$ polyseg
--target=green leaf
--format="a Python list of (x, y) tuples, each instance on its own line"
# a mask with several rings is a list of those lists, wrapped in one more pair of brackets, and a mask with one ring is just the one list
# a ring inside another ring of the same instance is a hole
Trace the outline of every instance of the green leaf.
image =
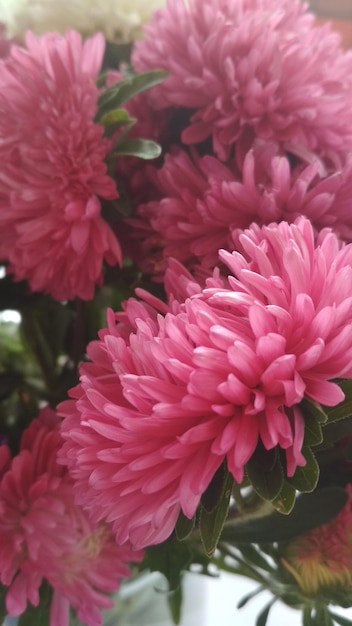
[(296, 489), (286, 481), (285, 481), (281, 490), (277, 497), (272, 501), (273, 505), (278, 512), (282, 514), (287, 515), (291, 512), (295, 504), (296, 500)]
[(267, 604), (258, 616), (256, 622), (256, 626), (266, 626), (267, 620), (271, 609), (276, 600), (276, 598), (272, 600), (271, 600), (268, 605)]
[(330, 603), (341, 608), (351, 608), (352, 604), (352, 592), (351, 587), (348, 591), (346, 588), (340, 588), (336, 587), (329, 590), (329, 599)]
[(300, 402), (300, 407), (305, 417), (307, 414), (314, 418), (316, 422), (320, 424), (324, 424), (327, 422), (328, 418), (326, 407), (324, 407), (320, 404), (306, 397), (305, 397), (301, 403)]
[(176, 536), (179, 541), (182, 541), (186, 539), (190, 536), (194, 529), (195, 523), (195, 515), (192, 519), (187, 518), (181, 511), (175, 527)]
[(324, 428), (324, 444), (332, 444), (346, 436), (352, 433), (352, 418), (346, 418), (348, 419), (338, 421), (327, 425)]
[(302, 597), (302, 593), (297, 590), (293, 591), (289, 587), (289, 590), (284, 592), (280, 595), (280, 600), (286, 604), (287, 605), (294, 608), (301, 608), (302, 606), (302, 601), (304, 601), (304, 598)]
[(178, 541), (172, 537), (161, 544), (149, 547), (146, 552), (146, 556), (143, 562), (144, 567), (148, 568), (152, 571), (157, 571), (163, 573), (168, 582), (170, 591), (176, 590), (180, 584), (181, 575), (183, 571), (187, 569), (192, 559), (192, 556), (188, 544)]
[(337, 623), (340, 626), (352, 626), (352, 620), (346, 618), (337, 614), (333, 613), (330, 610), (330, 616), (332, 617), (333, 621)]
[(259, 568), (272, 574), (274, 569), (270, 564), (256, 548), (253, 545), (239, 546), (239, 548), (244, 558), (249, 562)]
[(201, 503), (205, 510), (209, 513), (213, 511), (219, 503), (222, 496), (225, 482), (227, 478), (227, 468), (225, 463), (222, 463), (218, 469), (215, 473), (208, 487), (201, 497)]
[(179, 624), (181, 619), (182, 603), (183, 598), (182, 589), (182, 585), (178, 585), (180, 586), (174, 591), (169, 593), (167, 596), (168, 603), (173, 622), (176, 626)]
[(131, 118), (128, 112), (123, 109), (119, 108), (117, 109), (113, 109), (104, 113), (99, 122), (105, 126), (105, 135), (110, 137), (118, 130), (123, 127), (128, 132), (134, 125), (137, 121), (136, 118)]
[(331, 594), (332, 598), (332, 603), (334, 603), (336, 607), (337, 606), (343, 608), (351, 608), (352, 606), (352, 590), (346, 591), (346, 589), (340, 590), (334, 589)]
[(136, 122), (136, 118), (131, 118), (129, 114), (125, 109), (118, 108), (114, 109), (108, 111), (101, 116), (100, 122), (104, 125), (117, 124), (122, 125), (127, 123)]
[(319, 476), (319, 466), (314, 456), (309, 448), (303, 448), (302, 451), (303, 456), (305, 457), (307, 462), (304, 467), (297, 467), (297, 468), (293, 477), (286, 480), (299, 491), (304, 492), (310, 492), (314, 490), (318, 482)]
[(222, 533), (222, 540), (230, 542), (255, 543), (266, 543), (286, 541), (324, 524), (337, 515), (346, 503), (347, 494), (344, 488), (334, 486), (320, 489), (308, 494), (301, 494), (297, 499), (294, 507), (289, 515), (285, 515), (275, 512), (260, 518), (252, 519), (245, 519), (240, 522), (235, 522), (233, 526), (227, 524)]
[(215, 550), (225, 523), (228, 513), (229, 506), (233, 483), (233, 478), (229, 471), (223, 485), (222, 495), (218, 505), (212, 512), (208, 512), (201, 506), (200, 521), (200, 529), (201, 539), (207, 555), (212, 556)]
[(237, 605), (237, 609), (241, 609), (242, 608), (262, 591), (265, 589), (263, 586), (261, 586), (252, 591), (241, 598)]
[(116, 144), (113, 152), (111, 155), (112, 157), (123, 156), (133, 156), (141, 158), (147, 160), (154, 159), (160, 156), (161, 152), (161, 148), (159, 144), (158, 144), (152, 140), (137, 138), (127, 139), (120, 143)]
[(98, 101), (99, 109), (97, 117), (97, 121), (100, 121), (103, 115), (109, 110), (119, 108), (122, 104), (138, 94), (160, 83), (166, 78), (168, 74), (165, 70), (159, 69), (135, 75), (123, 81), (119, 82), (108, 88), (101, 94)]
[(352, 380), (348, 379), (344, 380), (338, 382), (339, 387), (341, 388), (345, 395), (345, 399), (338, 405), (334, 407), (324, 407), (325, 412), (328, 416), (329, 423), (348, 418), (348, 417), (352, 416)]
[(276, 449), (268, 451), (264, 450), (263, 446), (259, 446), (246, 466), (246, 473), (253, 487), (260, 497), (265, 500), (272, 501), (278, 496), (282, 489), (284, 482), (284, 475), (278, 453)]
[(316, 403), (308, 399), (304, 399), (300, 405), (304, 418), (305, 426), (304, 446), (312, 446), (319, 445), (323, 440), (323, 434), (321, 424), (327, 422), (327, 416), (322, 407)]

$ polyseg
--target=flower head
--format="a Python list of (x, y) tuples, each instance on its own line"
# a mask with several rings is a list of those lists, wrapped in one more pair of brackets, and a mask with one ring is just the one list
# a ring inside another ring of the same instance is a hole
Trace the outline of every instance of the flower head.
[(11, 616), (19, 615), (26, 609), (27, 601), (36, 606), (39, 602), (39, 589), (44, 578), (53, 588), (50, 616), (50, 626), (68, 626), (70, 605), (76, 610), (79, 618), (88, 626), (98, 626), (101, 622), (100, 610), (113, 606), (107, 594), (118, 589), (120, 578), (130, 576), (126, 562), (140, 560), (141, 554), (133, 551), (128, 545), (121, 547), (116, 545), (110, 530), (105, 524), (93, 524), (84, 511), (74, 504), (72, 481), (65, 468), (57, 464), (56, 455), (61, 443), (58, 418), (47, 408), (24, 432), (19, 453), (3, 467), (0, 460), (0, 531), (1, 535), (0, 558), (0, 579), (2, 584), (9, 588), (6, 595), (6, 609)]
[(135, 46), (133, 61), (138, 72), (159, 66), (171, 72), (169, 78), (154, 90), (153, 106), (160, 109), (172, 106), (182, 107), (191, 112), (190, 124), (183, 132), (183, 142), (193, 144), (212, 136), (215, 154), (221, 159), (226, 159), (235, 141), (250, 136), (277, 140), (288, 146), (302, 147), (329, 156), (335, 161), (345, 157), (351, 149), (352, 135), (350, 128), (352, 82), (350, 76), (351, 52), (344, 53), (339, 46), (339, 36), (330, 32), (329, 26), (319, 27), (314, 25), (314, 16), (306, 12), (306, 6), (299, 0), (214, 0), (207, 2), (200, 0), (168, 0), (167, 7), (156, 12), (150, 24), (145, 29), (147, 37)]
[(65, 416), (62, 429), (65, 442), (61, 454), (62, 461), (69, 466), (79, 502), (89, 508), (95, 520), (107, 518), (112, 523), (119, 542), (129, 539), (138, 546), (161, 542), (171, 533), (180, 509), (189, 517), (193, 515), (216, 470), (225, 460), (235, 479), (241, 483), (245, 467), (261, 441), (265, 449), (281, 448), (286, 454), (286, 474), (291, 477), (306, 461), (302, 453), (305, 424), (299, 405), (305, 396), (327, 405), (337, 405), (343, 398), (343, 392), (332, 380), (338, 377), (352, 377), (352, 245), (342, 248), (335, 235), (328, 231), (322, 232), (316, 245), (311, 224), (302, 218), (292, 225), (284, 222), (260, 228), (254, 225), (239, 237), (242, 252), (221, 252), (221, 258), (231, 271), (227, 281), (214, 272), (204, 289), (177, 263), (172, 264), (172, 275), (166, 280), (169, 290), (175, 282), (174, 297), (189, 296), (183, 303), (172, 298), (170, 311), (149, 295), (147, 305), (132, 299), (127, 302), (123, 316), (109, 313), (108, 327), (100, 332), (99, 340), (87, 346), (91, 362), (82, 365), (80, 383), (71, 393), (72, 399), (61, 404), (58, 411)]
[(282, 562), (297, 581), (302, 591), (309, 596), (314, 595), (322, 591), (342, 588), (350, 589), (352, 582), (352, 485), (347, 485), (346, 489), (348, 496), (347, 503), (337, 516), (327, 523), (309, 532), (294, 539), (287, 544), (284, 549)]
[(106, 222), (102, 219), (100, 198), (109, 199), (117, 197), (115, 183), (108, 175), (104, 160), (110, 148), (110, 141), (103, 137), (103, 128), (94, 122), (97, 106), (98, 90), (95, 83), (101, 65), (105, 42), (100, 34), (83, 43), (79, 34), (71, 30), (63, 37), (50, 33), (38, 38), (31, 34), (26, 35), (27, 49), (12, 46), (9, 57), (0, 65), (0, 156), (2, 165), (0, 175), (0, 258), (9, 263), (8, 270), (18, 280), (27, 279), (32, 290), (48, 292), (58, 299), (82, 298), (91, 299), (95, 285), (101, 283), (103, 261), (113, 264), (122, 262), (119, 244)]
[(193, 159), (183, 150), (175, 150), (166, 156), (162, 167), (154, 170), (154, 178), (159, 189), (159, 198), (138, 206), (140, 220), (137, 225), (149, 268), (160, 274), (165, 271), (168, 258), (173, 257), (190, 267), (200, 264), (210, 270), (217, 262), (219, 248), (234, 249), (233, 230), (247, 228), (254, 221), (260, 225), (282, 220), (292, 222), (300, 215), (307, 216), (318, 230), (326, 226), (333, 227), (335, 231), (348, 240), (352, 240), (352, 220), (349, 201), (352, 191), (352, 162), (348, 161), (342, 169), (331, 174), (327, 173), (322, 162), (316, 158), (310, 163), (296, 160), (296, 165), (291, 165), (288, 157), (281, 154), (276, 144), (257, 140), (238, 165), (233, 161), (225, 165), (213, 156), (200, 157), (193, 151)]

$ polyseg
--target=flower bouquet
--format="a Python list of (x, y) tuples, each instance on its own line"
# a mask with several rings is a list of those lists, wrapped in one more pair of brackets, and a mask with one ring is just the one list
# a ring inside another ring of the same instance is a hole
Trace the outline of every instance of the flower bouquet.
[(195, 569), (204, 575), (223, 570), (248, 577), (272, 592), (272, 600), (260, 613), (255, 626), (265, 626), (272, 605), (277, 599), (301, 611), (304, 626), (351, 625), (336, 609), (352, 605), (352, 52), (341, 50), (339, 36), (327, 25), (320, 25), (300, 0), (170, 0), (151, 17), (142, 37), (132, 44), (128, 24), (139, 29), (139, 20), (116, 24), (111, 17), (106, 34), (70, 29), (58, 34), (46, 21), (41, 35), (28, 30), (23, 42), (15, 31), (0, 34), (0, 257), (4, 271), (0, 283), (1, 309), (18, 311), (22, 322), (0, 324), (0, 616), (19, 616), (19, 626), (99, 625), (122, 581), (143, 571), (160, 572), (167, 578), (169, 603), (175, 624), (180, 620), (183, 572)]

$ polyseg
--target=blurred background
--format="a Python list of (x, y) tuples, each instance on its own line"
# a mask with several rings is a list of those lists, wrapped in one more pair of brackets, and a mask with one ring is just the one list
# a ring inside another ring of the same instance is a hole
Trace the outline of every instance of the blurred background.
[(319, 17), (321, 21), (328, 19), (332, 21), (335, 29), (339, 31), (342, 37), (342, 43), (345, 48), (352, 47), (352, 0), (310, 0), (309, 4), (311, 8)]

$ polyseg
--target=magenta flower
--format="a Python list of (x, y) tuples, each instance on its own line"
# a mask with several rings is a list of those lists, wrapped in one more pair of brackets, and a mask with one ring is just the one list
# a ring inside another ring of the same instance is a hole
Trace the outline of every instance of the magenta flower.
[(167, 7), (156, 12), (150, 24), (145, 28), (146, 38), (136, 44), (132, 59), (138, 72), (160, 66), (170, 72), (169, 78), (154, 90), (153, 106), (158, 109), (175, 106), (191, 110), (190, 124), (183, 132), (184, 143), (198, 143), (211, 136), (215, 152), (220, 159), (227, 159), (232, 146), (240, 138), (257, 137), (279, 140), (287, 148), (293, 145), (297, 151), (303, 147), (329, 157), (334, 161), (345, 158), (352, 146), (352, 133), (350, 129), (352, 84), (350, 69), (352, 52), (342, 52), (339, 36), (330, 32), (329, 27), (314, 26), (314, 16), (306, 12), (306, 5), (299, 0), (214, 0), (207, 2), (200, 0), (168, 0)]
[(176, 298), (188, 294), (184, 304), (172, 299), (171, 311), (150, 296), (146, 304), (129, 299), (122, 315), (109, 314), (108, 326), (88, 348), (91, 363), (82, 364), (80, 383), (71, 393), (73, 399), (60, 404), (59, 411), (64, 416), (62, 460), (70, 467), (79, 503), (88, 508), (96, 520), (105, 519), (112, 523), (119, 543), (129, 539), (137, 546), (159, 543), (171, 533), (180, 510), (189, 518), (193, 515), (216, 470), (225, 460), (236, 481), (241, 482), (246, 464), (251, 458), (259, 442), (268, 450), (278, 447), (285, 451), (287, 477), (306, 462), (302, 452), (305, 424), (299, 404), (304, 397), (331, 406), (338, 404), (345, 396), (333, 379), (352, 376), (352, 244), (342, 247), (332, 231), (322, 231), (315, 245), (312, 225), (301, 217), (295, 224), (273, 224), (261, 228), (253, 225), (239, 236), (242, 252), (221, 252), (220, 256), (231, 272), (227, 281), (214, 273), (203, 289), (174, 261), (166, 282)]
[(62, 442), (59, 430), (59, 421), (53, 412), (48, 409), (42, 411), (40, 417), (32, 422), (23, 435), (19, 454), (4, 466), (1, 461), (7, 457), (0, 447), (0, 532), (1, 536), (0, 553), (0, 582), (9, 588), (6, 595), (6, 609), (10, 615), (15, 616), (25, 611), (28, 601), (36, 607), (39, 602), (39, 589), (44, 578), (53, 587), (50, 615), (50, 626), (69, 626), (69, 605), (75, 609), (79, 618), (88, 626), (98, 626), (102, 623), (101, 609), (111, 608), (114, 604), (107, 594), (117, 589), (121, 578), (128, 577), (130, 573), (125, 563), (140, 560), (142, 553), (133, 551), (129, 545), (121, 546), (116, 545), (110, 530), (105, 524), (93, 524), (84, 511), (74, 504), (73, 498), (72, 481), (65, 468), (56, 463), (56, 454)]
[[(153, 274), (164, 274), (167, 263), (166, 259), (173, 257), (185, 263), (194, 262), (200, 257), (205, 257), (209, 268), (217, 262), (219, 248), (226, 245), (226, 236), (229, 224), (223, 228), (216, 228), (215, 224), (210, 225), (207, 219), (200, 214), (201, 210), (199, 206), (209, 188), (213, 175), (219, 174), (225, 179), (227, 172), (231, 176), (226, 167), (221, 164), (214, 158), (210, 157), (199, 158), (195, 157), (194, 161), (184, 152), (175, 149), (172, 154), (166, 154), (164, 165), (159, 170), (154, 167), (154, 184), (158, 189), (160, 198), (138, 205), (139, 220), (130, 220), (134, 226), (145, 252), (143, 263), (143, 268)], [(215, 171), (218, 162), (222, 173), (212, 171), (211, 164), (214, 164)], [(204, 171), (204, 163), (210, 163), (208, 170)], [(196, 255), (201, 248), (203, 254)]]
[(28, 33), (26, 50), (13, 45), (8, 58), (1, 62), (0, 69), (0, 258), (9, 263), (8, 270), (16, 280), (27, 279), (32, 290), (50, 293), (55, 299), (92, 298), (95, 285), (102, 283), (102, 262), (112, 264), (121, 263), (121, 251), (118, 241), (108, 225), (101, 217), (101, 199), (117, 198), (115, 183), (108, 175), (104, 160), (111, 147), (111, 142), (103, 137), (103, 127), (93, 122), (97, 109), (98, 90), (95, 83), (102, 62), (104, 43), (102, 35), (97, 35), (83, 43), (78, 33), (70, 31), (64, 37), (51, 33), (38, 37)]
[(183, 151), (175, 149), (171, 154), (166, 155), (164, 164), (159, 170), (155, 169), (153, 177), (159, 188), (159, 199), (138, 206), (139, 222), (134, 221), (145, 252), (145, 266), (155, 274), (164, 274), (168, 258), (173, 257), (190, 267), (200, 264), (208, 269), (216, 265), (220, 248), (233, 249), (232, 230), (246, 228), (254, 221), (261, 225), (280, 220), (292, 222), (301, 214), (307, 216), (318, 230), (326, 226), (331, 227), (345, 239), (352, 240), (352, 216), (350, 208), (350, 200), (352, 193), (352, 162), (348, 161), (342, 169), (329, 175), (320, 161), (316, 158), (310, 163), (299, 162), (291, 167), (289, 158), (280, 154), (277, 145), (257, 140), (251, 150), (245, 154), (243, 161), (239, 166), (233, 161), (225, 165), (213, 156), (200, 157), (194, 152), (192, 158)]

